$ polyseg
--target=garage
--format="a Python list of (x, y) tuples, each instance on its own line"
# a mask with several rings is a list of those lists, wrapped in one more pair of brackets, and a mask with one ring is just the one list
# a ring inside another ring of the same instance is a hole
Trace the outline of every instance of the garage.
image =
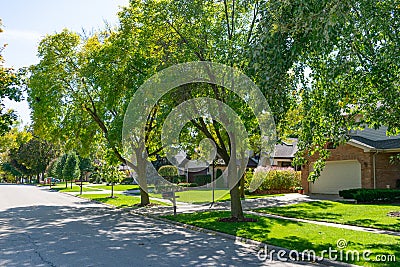
[(342, 161), (328, 161), (318, 180), (313, 183), (310, 183), (310, 193), (319, 194), (338, 194), (339, 190), (354, 188), (361, 188), (361, 165), (358, 161), (354, 160), (344, 160)]

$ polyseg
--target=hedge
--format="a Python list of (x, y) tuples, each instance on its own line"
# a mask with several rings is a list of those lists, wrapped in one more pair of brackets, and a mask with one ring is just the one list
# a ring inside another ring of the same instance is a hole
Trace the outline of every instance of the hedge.
[(354, 194), (358, 192), (358, 191), (362, 189), (360, 188), (354, 188), (356, 189), (351, 189), (343, 190), (339, 191), (339, 196), (343, 197), (345, 199), (354, 199)]
[(339, 195), (346, 199), (350, 199), (349, 198), (357, 200), (357, 202), (361, 203), (382, 202), (390, 202), (399, 201), (400, 199), (400, 190), (392, 189), (347, 189), (349, 190), (345, 190), (339, 191)]
[(199, 185), (196, 183), (180, 183), (177, 185), (184, 187), (196, 187)]
[(186, 176), (181, 175), (179, 176), (173, 176), (172, 179), (172, 183), (176, 183), (175, 184), (186, 182)]
[(211, 182), (211, 175), (195, 175), (194, 178), (194, 183), (199, 184), (197, 185), (202, 186)]
[[(301, 172), (296, 171), (292, 168), (282, 168), (274, 167), (270, 169), (263, 167), (257, 167), (253, 175), (253, 179), (262, 180), (262, 182), (258, 190), (262, 191), (277, 190), (292, 190), (296, 187), (301, 186)], [(246, 176), (250, 178), (251, 174), (247, 173)]]

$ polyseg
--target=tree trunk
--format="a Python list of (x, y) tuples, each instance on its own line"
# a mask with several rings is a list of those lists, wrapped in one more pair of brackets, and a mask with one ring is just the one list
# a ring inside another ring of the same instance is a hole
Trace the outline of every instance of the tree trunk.
[(71, 190), (72, 188), (72, 180), (71, 178), (70, 185)]
[(244, 199), (245, 197), (245, 175), (244, 173), (240, 180), (240, 198)]
[(113, 198), (114, 194), (113, 196), (114, 189), (113, 191), (114, 183), (111, 184), (112, 188), (111, 193), (111, 198)]
[(150, 201), (148, 193), (141, 188), (140, 188), (141, 204), (141, 206), (145, 206), (150, 204)]
[[(141, 206), (145, 206), (150, 204), (150, 201), (148, 193), (147, 183), (146, 170), (147, 162), (146, 160), (139, 157), (137, 157), (137, 173), (139, 182), (140, 190), (141, 202)], [(141, 157), (141, 153), (136, 153), (139, 154)]]
[(68, 188), (68, 183), (66, 182), (68, 182), (66, 178), (65, 181), (65, 188)]
[[(227, 161), (224, 159), (225, 162), (229, 162), (229, 163), (233, 162), (232, 167), (231, 165), (228, 169), (228, 180), (229, 188), (231, 188), (230, 192), (231, 198), (231, 217), (241, 221), (244, 219), (243, 211), (241, 203), (240, 194), (239, 189), (240, 179), (238, 179), (238, 171), (236, 162), (237, 158), (235, 152), (231, 152), (231, 154), (229, 160)], [(234, 136), (230, 136), (231, 140), (231, 151), (236, 151), (236, 147), (235, 138)]]
[(238, 183), (230, 190), (231, 200), (231, 217), (234, 218), (238, 219), (239, 221), (244, 219), (244, 216), (241, 203), (239, 188), (239, 183)]

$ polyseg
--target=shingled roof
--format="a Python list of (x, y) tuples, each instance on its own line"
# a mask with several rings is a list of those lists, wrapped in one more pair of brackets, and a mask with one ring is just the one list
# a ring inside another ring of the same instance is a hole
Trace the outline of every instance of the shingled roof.
[(367, 146), (373, 149), (400, 149), (400, 135), (394, 136), (386, 136), (387, 127), (382, 127), (377, 129), (366, 128), (362, 130), (353, 131), (350, 135), (351, 135), (351, 141), (354, 140)]
[(294, 158), (295, 154), (297, 151), (297, 141), (299, 141), (295, 138), (291, 138), (286, 141), (282, 141), (282, 142), (275, 145), (275, 153), (274, 158)]

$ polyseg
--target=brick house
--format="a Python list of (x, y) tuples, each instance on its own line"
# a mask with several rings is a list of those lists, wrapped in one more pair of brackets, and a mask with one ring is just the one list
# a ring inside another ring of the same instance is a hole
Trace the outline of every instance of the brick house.
[(319, 179), (313, 183), (307, 181), (308, 176), (312, 168), (312, 160), (302, 168), (302, 184), (306, 193), (333, 194), (338, 194), (339, 190), (354, 188), (395, 188), (400, 186), (400, 164), (394, 164), (390, 163), (390, 157), (400, 153), (400, 135), (396, 136), (386, 136), (387, 127), (382, 127), (377, 130), (367, 128), (361, 131), (355, 131), (351, 133), (351, 139), (346, 144), (330, 149), (331, 155), (327, 162), (324, 170), (323, 170)]

